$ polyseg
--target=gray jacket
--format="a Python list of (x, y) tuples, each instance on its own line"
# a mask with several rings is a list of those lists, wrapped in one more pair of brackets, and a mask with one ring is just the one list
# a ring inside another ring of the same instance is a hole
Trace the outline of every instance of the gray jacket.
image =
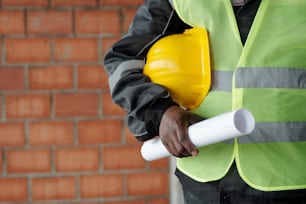
[(104, 60), (104, 66), (108, 74), (110, 90), (113, 101), (127, 112), (126, 118), (126, 122), (129, 129), (136, 137), (140, 141), (145, 141), (159, 134), (159, 126), (162, 115), (167, 108), (172, 105), (177, 105), (171, 99), (166, 89), (159, 85), (152, 83), (149, 78), (142, 73), (145, 62), (146, 55), (152, 44), (164, 36), (175, 33), (181, 33), (190, 26), (183, 23), (172, 8), (169, 2), (164, 0), (145, 0), (137, 12), (127, 33), (107, 51)]

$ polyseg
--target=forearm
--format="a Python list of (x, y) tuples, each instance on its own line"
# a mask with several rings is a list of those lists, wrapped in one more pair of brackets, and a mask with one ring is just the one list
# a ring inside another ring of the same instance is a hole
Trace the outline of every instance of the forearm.
[(140, 7), (133, 21), (127, 34), (109, 49), (105, 56), (104, 62), (105, 68), (109, 76), (109, 83), (113, 101), (127, 111), (127, 116), (126, 118), (128, 127), (138, 140), (143, 141), (158, 135), (158, 129), (162, 114), (168, 107), (175, 104), (171, 99), (167, 91), (164, 87), (151, 83), (150, 79), (142, 73), (146, 55), (148, 50), (154, 42), (165, 35), (182, 32), (187, 26), (182, 23), (178, 18), (166, 0), (152, 0), (145, 1), (144, 5)]

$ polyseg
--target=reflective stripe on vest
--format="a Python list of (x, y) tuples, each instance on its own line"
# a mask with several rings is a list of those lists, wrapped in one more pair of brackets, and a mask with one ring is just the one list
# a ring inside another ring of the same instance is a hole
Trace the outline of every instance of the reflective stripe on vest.
[(213, 71), (212, 74), (212, 80), (213, 78), (212, 84), (213, 84), (211, 89), (214, 91), (226, 91), (231, 92), (232, 90), (232, 84), (233, 72), (231, 71)]
[[(178, 168), (192, 178), (199, 181), (211, 181), (221, 178), (225, 175), (234, 158), (240, 174), (244, 181), (254, 188), (265, 191), (269, 191), (306, 188), (306, 164), (305, 160), (306, 150), (306, 82), (306, 35), (306, 0), (262, 0), (257, 14), (244, 47), (242, 48), (236, 23), (230, 1), (192, 0), (174, 0), (173, 2), (178, 15), (188, 24), (195, 27), (205, 27), (209, 33), (213, 59), (213, 75), (217, 76), (211, 91), (205, 100), (195, 112), (201, 115), (209, 117), (226, 110), (231, 96), (233, 109), (244, 107), (252, 111), (256, 120), (255, 130), (251, 135), (237, 138), (234, 150), (230, 144), (221, 143), (201, 148), (199, 157), (178, 159)], [(234, 73), (232, 84), (232, 95), (229, 89), (225, 89), (227, 82), (223, 84), (220, 78), (224, 77), (223, 71)]]
[(306, 67), (302, 69), (303, 68), (270, 68), (265, 68), (238, 68), (236, 71), (236, 78), (240, 79), (235, 81), (236, 88), (290, 88), (297, 89), (302, 88), (300, 89), (306, 88)]

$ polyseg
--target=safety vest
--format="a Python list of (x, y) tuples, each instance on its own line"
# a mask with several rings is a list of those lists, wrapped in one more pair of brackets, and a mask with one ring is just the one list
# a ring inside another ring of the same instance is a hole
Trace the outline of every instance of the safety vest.
[(211, 117), (218, 114), (243, 107), (249, 109), (253, 114), (256, 121), (255, 129), (252, 134), (229, 141), (200, 148), (200, 154), (196, 157), (177, 159), (177, 167), (188, 176), (200, 182), (206, 182), (221, 179), (227, 172), (235, 159), (241, 179), (257, 190), (270, 191), (306, 188), (306, 11), (306, 0), (262, 0), (244, 47), (242, 43), (230, 0), (173, 0), (173, 6), (182, 20), (193, 27), (203, 27), (209, 32), (212, 61), (212, 87), (204, 102), (194, 112), (206, 117)]

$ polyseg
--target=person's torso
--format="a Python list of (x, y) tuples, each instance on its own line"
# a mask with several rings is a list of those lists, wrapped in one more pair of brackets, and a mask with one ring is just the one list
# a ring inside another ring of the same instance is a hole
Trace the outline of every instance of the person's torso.
[[(239, 11), (234, 14), (231, 1), (189, 0), (176, 0), (174, 4), (179, 15), (185, 22), (194, 27), (205, 27), (210, 35), (213, 77), (212, 89), (202, 104), (195, 112), (205, 117), (210, 117), (234, 109), (243, 107), (251, 110), (256, 120), (256, 126), (253, 134), (239, 138), (235, 141), (235, 145), (228, 143), (221, 143), (201, 148), (200, 156), (196, 158), (179, 159), (178, 166), (181, 170), (199, 181), (206, 181), (219, 179), (225, 174), (235, 157), (240, 174), (245, 181), (255, 188), (263, 190), (274, 190), (306, 188), (306, 173), (301, 170), (306, 168), (306, 163), (304, 157), (306, 153), (306, 110), (303, 106), (306, 100), (306, 63), (305, 59), (306, 53), (306, 26), (305, 0), (263, 0), (256, 15), (254, 22), (243, 45), (239, 32)], [(250, 7), (254, 3), (248, 2), (240, 8), (240, 16), (248, 4)]]

